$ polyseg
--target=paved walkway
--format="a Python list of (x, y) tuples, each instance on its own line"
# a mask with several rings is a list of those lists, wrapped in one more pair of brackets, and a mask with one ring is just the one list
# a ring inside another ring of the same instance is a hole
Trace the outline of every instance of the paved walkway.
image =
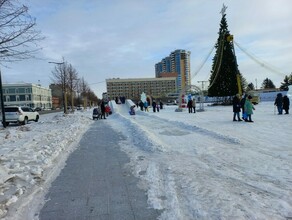
[(80, 146), (69, 157), (65, 167), (53, 183), (46, 197), (48, 200), (42, 209), (39, 216), (39, 220), (91, 220), (133, 220), (148, 220), (157, 219), (159, 212), (153, 209), (148, 208), (146, 192), (137, 187), (138, 180), (123, 166), (130, 161), (126, 154), (119, 149), (118, 142), (125, 138), (107, 126), (104, 120), (97, 120), (92, 126), (84, 135), (80, 142)]

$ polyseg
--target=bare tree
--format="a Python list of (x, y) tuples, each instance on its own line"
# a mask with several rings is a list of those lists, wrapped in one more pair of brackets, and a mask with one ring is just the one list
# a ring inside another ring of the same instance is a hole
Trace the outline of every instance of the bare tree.
[(85, 81), (83, 77), (82, 77), (80, 85), (81, 85), (81, 94), (83, 98), (84, 106), (84, 108), (87, 108), (88, 98), (88, 94), (90, 90), (88, 83)]
[(88, 94), (88, 95), (91, 105), (97, 105), (98, 101), (98, 98), (93, 91), (90, 90)]
[(0, 51), (9, 51), (9, 53), (3, 54), (0, 53), (0, 60), (8, 62), (17, 61), (29, 58), (33, 58), (35, 53), (41, 48), (36, 43), (45, 38), (41, 36), (41, 33), (35, 29), (36, 25), (36, 20), (29, 15), (27, 6), (23, 5), (17, 0), (0, 0)]
[(62, 92), (62, 102), (64, 109), (64, 113), (67, 113), (67, 88), (69, 88), (68, 83), (68, 70), (67, 72), (68, 67), (68, 63), (64, 61), (64, 57), (62, 63), (54, 63), (56, 64), (52, 72), (52, 76), (51, 78), (54, 83), (59, 86)]
[(71, 108), (73, 111), (74, 107), (74, 99), (77, 87), (78, 79), (78, 74), (75, 68), (70, 64), (67, 66), (68, 78), (68, 88), (70, 92), (71, 102)]

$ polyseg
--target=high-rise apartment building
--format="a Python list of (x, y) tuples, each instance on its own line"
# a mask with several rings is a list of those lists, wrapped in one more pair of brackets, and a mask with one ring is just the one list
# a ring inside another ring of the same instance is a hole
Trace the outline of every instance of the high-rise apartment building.
[(179, 92), (186, 87), (186, 86), (191, 85), (190, 62), (190, 56), (191, 52), (189, 51), (179, 49), (172, 52), (171, 52), (169, 56), (162, 59), (159, 63), (155, 64), (155, 76), (158, 78), (162, 77), (173, 76), (173, 74), (177, 74), (176, 75), (177, 80), (176, 80), (178, 92)]

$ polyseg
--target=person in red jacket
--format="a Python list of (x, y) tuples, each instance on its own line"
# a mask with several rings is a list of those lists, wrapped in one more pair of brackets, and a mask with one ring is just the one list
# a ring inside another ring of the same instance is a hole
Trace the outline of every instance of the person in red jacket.
[(106, 105), (105, 108), (105, 113), (107, 117), (108, 117), (111, 111), (111, 109), (109, 105)]

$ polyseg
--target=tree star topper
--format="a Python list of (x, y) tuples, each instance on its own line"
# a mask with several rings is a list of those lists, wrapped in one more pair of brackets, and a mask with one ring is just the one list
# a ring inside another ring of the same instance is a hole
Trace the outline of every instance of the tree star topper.
[(223, 4), (223, 6), (220, 12), (222, 15), (223, 16), (224, 15), (227, 8), (228, 7)]

